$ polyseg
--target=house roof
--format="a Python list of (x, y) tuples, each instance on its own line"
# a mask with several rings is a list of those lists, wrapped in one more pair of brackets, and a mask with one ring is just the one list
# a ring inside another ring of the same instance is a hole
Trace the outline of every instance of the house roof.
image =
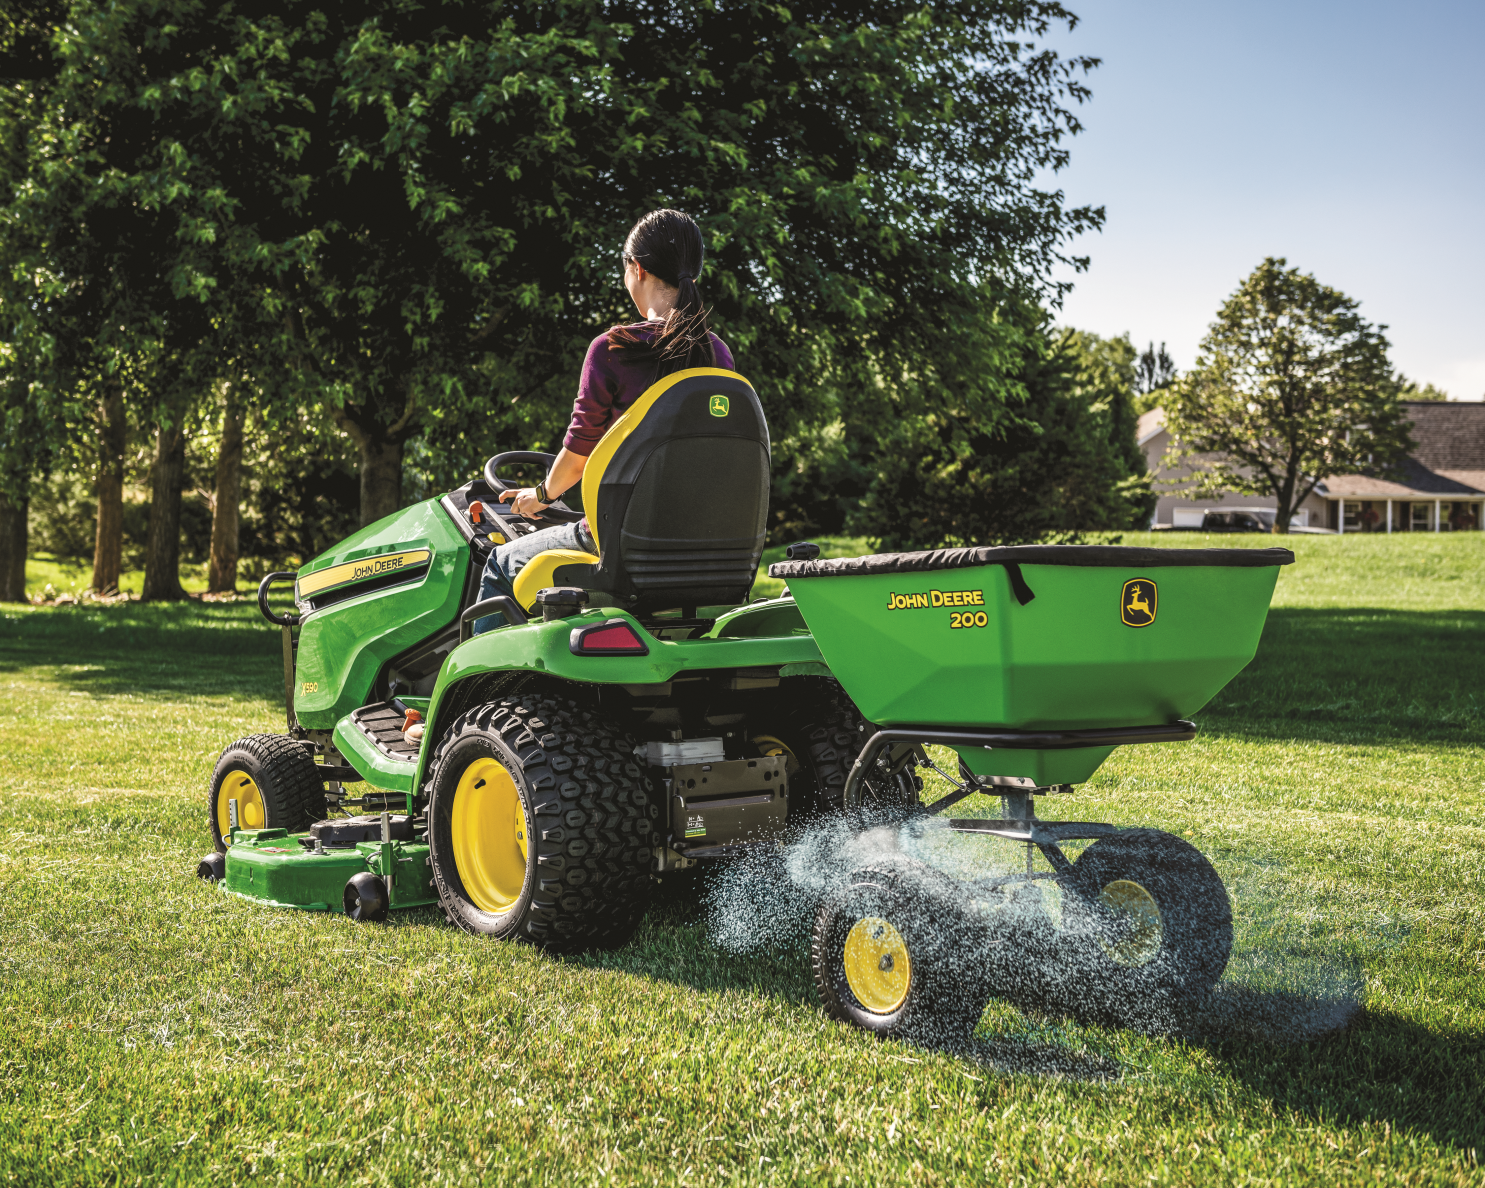
[[(1315, 493), (1323, 498), (1369, 499), (1449, 499), (1460, 497), (1478, 498), (1485, 493), (1485, 402), (1404, 401), (1403, 406), (1410, 420), (1410, 431), (1416, 445), (1405, 460), (1396, 479), (1386, 479), (1353, 474), (1333, 476), (1320, 483)], [(1156, 408), (1139, 416), (1137, 434), (1142, 446), (1166, 427), (1164, 409)]]
[(1411, 422), (1410, 431), (1416, 445), (1402, 465), (1398, 481), (1355, 475), (1333, 476), (1322, 483), (1316, 492), (1334, 498), (1409, 499), (1420, 495), (1433, 498), (1464, 496), (1477, 497), (1485, 492), (1485, 402), (1438, 402), (1408, 401), (1402, 403)]
[(1410, 454), (1433, 472), (1485, 470), (1485, 402), (1433, 402), (1410, 401), (1402, 403), (1412, 421), (1411, 432), (1418, 446)]

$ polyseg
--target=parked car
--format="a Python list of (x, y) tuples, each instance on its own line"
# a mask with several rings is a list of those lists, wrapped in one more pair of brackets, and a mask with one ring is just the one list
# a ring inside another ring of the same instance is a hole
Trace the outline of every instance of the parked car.
[(1208, 532), (1257, 532), (1272, 533), (1277, 513), (1272, 509), (1256, 509), (1224, 508), (1207, 510), (1203, 518), (1201, 529)]

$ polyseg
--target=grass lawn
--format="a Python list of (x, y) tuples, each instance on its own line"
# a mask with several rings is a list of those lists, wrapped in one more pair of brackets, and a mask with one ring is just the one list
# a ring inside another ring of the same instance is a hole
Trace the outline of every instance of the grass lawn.
[[(49, 556), (28, 557), (26, 568), (26, 593), (31, 597), (43, 594), (49, 585), (57, 595), (71, 594), (75, 597), (91, 587), (92, 567), (90, 563), (80, 563)], [(205, 565), (183, 564), (179, 566), (180, 581), (189, 593), (198, 594), (206, 590), (208, 585)], [(125, 570), (120, 576), (119, 591), (137, 596), (142, 590), (144, 573), (142, 569)], [(240, 579), (238, 584), (241, 591), (247, 592), (248, 584)]]
[[(696, 879), (670, 876), (637, 940), (619, 953), (565, 960), (456, 933), (432, 910), (400, 915), (384, 927), (260, 907), (219, 894), (191, 877), (207, 845), (205, 787), (217, 752), (238, 735), (282, 728), (279, 638), (248, 605), (0, 607), (0, 678), (9, 725), (0, 740), (0, 1184), (491, 1183), (1145, 1184), (1485, 1183), (1485, 535), (1289, 538), (1300, 561), (1284, 571), (1258, 659), (1202, 713), (1196, 743), (1118, 750), (1091, 784), (1054, 804), (1060, 816), (1156, 825), (1186, 835), (1211, 857), (1233, 894), (1238, 946), (1224, 988), (1247, 989), (1249, 1002), (1295, 1005), (1298, 1040), (1280, 1043), (1246, 1016), (1192, 1040), (1167, 1040), (1026, 1016), (991, 1003), (976, 1053), (948, 1054), (877, 1042), (822, 1017), (797, 946), (738, 956), (712, 946)], [(1269, 545), (1272, 539), (1160, 534), (1156, 545)]]

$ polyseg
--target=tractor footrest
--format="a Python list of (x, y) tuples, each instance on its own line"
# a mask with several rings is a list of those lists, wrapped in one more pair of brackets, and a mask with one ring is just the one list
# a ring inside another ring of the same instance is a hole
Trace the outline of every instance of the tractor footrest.
[(421, 744), (406, 740), (402, 727), (406, 715), (387, 702), (369, 704), (353, 711), (350, 717), (353, 724), (383, 752), (392, 758), (416, 764)]

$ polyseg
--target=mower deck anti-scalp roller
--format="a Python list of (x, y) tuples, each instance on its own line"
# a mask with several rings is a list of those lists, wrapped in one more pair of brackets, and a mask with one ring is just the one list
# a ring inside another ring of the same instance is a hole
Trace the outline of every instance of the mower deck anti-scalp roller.
[[(568, 952), (623, 945), (638, 927), (658, 875), (779, 842), (805, 824), (841, 817), (886, 830), (881, 860), (834, 883), (818, 907), (812, 953), (815, 981), (828, 1012), (880, 1034), (953, 1039), (974, 1026), (989, 994), (1089, 1018), (1147, 1026), (1205, 993), (1223, 972), (1232, 937), (1226, 894), (1212, 866), (1186, 841), (1156, 831), (1038, 818), (1034, 801), (1086, 782), (1115, 747), (1189, 740), (1191, 717), (1253, 658), (1285, 550), (1040, 546), (949, 550), (821, 560), (814, 545), (797, 545), (769, 571), (789, 584), (782, 597), (747, 602), (765, 537), (769, 438), (757, 396), (739, 374), (703, 367), (664, 377), (615, 422), (589, 460), (580, 489), (529, 524), (497, 500), (518, 466), (550, 466), (549, 455), (499, 454), (470, 484), (370, 525), (292, 574), (269, 574), (259, 606), (281, 632), (288, 722), (284, 734), (251, 736), (226, 748), (213, 773), (207, 812), (215, 850), (197, 872), (228, 892), (269, 904), (378, 920), (399, 909), (436, 904), (455, 927)], [(586, 516), (598, 552), (542, 552), (517, 577), (513, 593), (479, 603), (479, 577), (492, 547), (542, 526)], [(923, 852), (941, 821), (950, 836), (1025, 849), (1025, 866), (942, 870)], [(923, 769), (940, 770), (954, 790), (922, 805)], [(997, 817), (946, 817), (957, 804), (996, 797)], [(296, 610), (274, 611), (272, 587), (293, 581)], [(946, 771), (927, 748), (953, 752)], [(1074, 859), (1061, 846), (1091, 841)]]

